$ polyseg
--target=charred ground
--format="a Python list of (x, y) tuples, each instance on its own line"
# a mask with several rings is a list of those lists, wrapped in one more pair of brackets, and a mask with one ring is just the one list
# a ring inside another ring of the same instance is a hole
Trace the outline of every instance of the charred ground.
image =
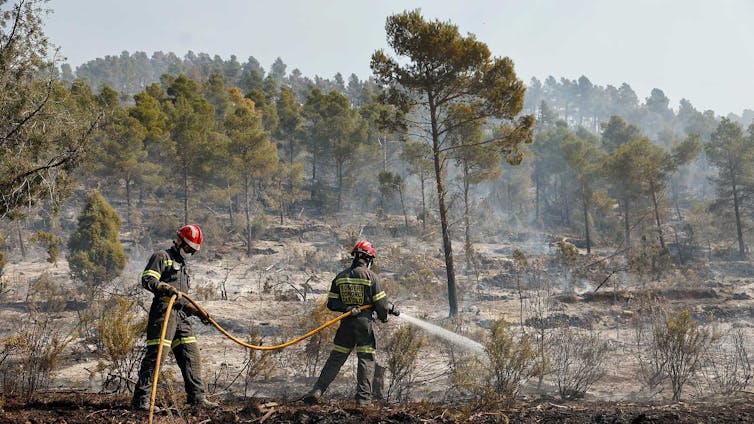
[[(267, 399), (253, 399), (224, 404), (221, 409), (209, 411), (188, 408), (169, 410), (155, 415), (155, 422), (160, 423), (264, 423), (505, 423), (707, 423), (729, 423), (752, 422), (754, 417), (754, 395), (744, 394), (736, 398), (706, 402), (655, 404), (593, 402), (565, 403), (544, 400), (506, 404), (468, 404), (460, 405), (429, 403), (415, 403), (400, 405), (375, 405), (369, 408), (358, 408), (352, 403), (335, 401), (313, 406), (307, 406), (295, 401)], [(5, 412), (0, 418), (1, 423), (45, 423), (68, 424), (141, 423), (147, 421), (147, 414), (129, 411), (127, 397), (122, 396), (78, 393), (47, 393), (38, 395), (34, 402), (22, 403), (10, 398), (6, 402)]]

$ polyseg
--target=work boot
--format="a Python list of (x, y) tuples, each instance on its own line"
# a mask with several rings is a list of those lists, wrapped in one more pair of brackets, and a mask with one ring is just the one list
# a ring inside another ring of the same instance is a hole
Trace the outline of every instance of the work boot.
[(322, 394), (322, 392), (319, 388), (314, 388), (302, 398), (303, 402), (309, 405), (316, 404), (319, 400)]
[[(150, 404), (150, 398), (143, 398), (141, 399), (133, 400), (131, 406), (133, 410), (138, 411), (149, 412)], [(155, 405), (152, 412), (156, 413), (161, 412), (162, 409), (156, 405)]]
[(371, 400), (358, 398), (360, 399), (356, 399), (356, 405), (359, 407), (367, 407), (371, 406), (372, 403)]
[(202, 396), (197, 398), (190, 402), (190, 403), (193, 407), (210, 409), (219, 408), (220, 405), (218, 403), (210, 401), (206, 397)]

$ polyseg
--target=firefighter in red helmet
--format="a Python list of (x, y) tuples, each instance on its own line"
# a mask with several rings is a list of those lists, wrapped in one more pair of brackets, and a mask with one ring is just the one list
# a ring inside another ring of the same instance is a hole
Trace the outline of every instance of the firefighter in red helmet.
[(192, 224), (183, 226), (178, 230), (172, 247), (152, 254), (141, 276), (141, 285), (154, 294), (148, 317), (147, 336), (147, 349), (140, 368), (138, 380), (133, 394), (132, 407), (138, 410), (148, 410), (160, 336), (169, 299), (173, 295), (177, 295), (169, 321), (165, 338), (165, 347), (171, 348), (182, 374), (188, 404), (205, 407), (218, 407), (216, 403), (210, 401), (206, 398), (204, 386), (201, 377), (201, 362), (194, 331), (188, 318), (197, 315), (204, 323), (208, 323), (208, 317), (184, 299), (180, 298), (180, 292), (188, 293), (190, 288), (190, 277), (186, 262), (187, 258), (200, 250), (203, 240), (202, 229), (197, 225)]
[[(351, 266), (338, 274), (332, 282), (328, 297), (327, 308), (333, 311), (345, 313), (350, 311), (352, 315), (342, 320), (334, 338), (334, 346), (313, 389), (302, 399), (307, 403), (316, 403), (335, 378), (352, 350), (355, 350), (358, 358), (357, 377), (357, 387), (355, 400), (358, 405), (370, 405), (372, 397), (372, 383), (375, 372), (375, 361), (376, 343), (373, 330), (374, 314), (383, 322), (387, 321), (388, 313), (399, 314), (394, 306), (388, 304), (386, 294), (380, 287), (377, 275), (370, 269), (376, 254), (374, 247), (366, 240), (359, 240), (351, 251), (353, 258)], [(361, 311), (359, 307), (365, 305), (373, 305), (371, 309)]]

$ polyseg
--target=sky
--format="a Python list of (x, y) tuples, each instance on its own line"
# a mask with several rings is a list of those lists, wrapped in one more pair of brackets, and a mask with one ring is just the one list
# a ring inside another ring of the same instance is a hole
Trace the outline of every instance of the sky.
[(493, 55), (512, 58), (518, 77), (528, 83), (533, 76), (543, 81), (549, 76), (577, 79), (584, 74), (596, 86), (630, 84), (642, 102), (655, 87), (663, 90), (676, 111), (680, 100), (685, 97), (699, 110), (711, 109), (721, 116), (754, 108), (754, 0), (402, 0), (140, 0), (118, 1), (88, 0), (52, 0), (47, 4), (54, 12), (44, 20), (46, 33), (74, 69), (89, 60), (123, 52), (145, 51), (150, 57), (154, 51), (173, 52), (182, 57), (190, 50), (228, 58), (234, 53), (242, 63), (253, 55), (267, 71), (278, 56), (291, 70), (298, 68), (304, 76), (330, 78), (339, 72), (346, 78), (353, 73), (363, 80), (371, 75), (369, 64), (371, 53), (381, 48), (393, 55), (386, 43), (384, 24), (389, 15), (419, 8), (425, 19), (451, 21), (464, 34), (471, 33), (488, 45)]

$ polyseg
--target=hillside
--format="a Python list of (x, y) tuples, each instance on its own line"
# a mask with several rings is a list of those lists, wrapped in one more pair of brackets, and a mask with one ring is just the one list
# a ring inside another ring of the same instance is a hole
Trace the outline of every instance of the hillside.
[[(255, 254), (248, 258), (240, 245), (229, 242), (206, 249), (192, 259), (193, 297), (203, 304), (218, 323), (240, 338), (268, 345), (289, 340), (335, 316), (321, 309), (333, 275), (348, 261), (347, 247), (359, 230), (373, 241), (378, 250), (377, 268), (389, 297), (406, 314), (447, 328), (474, 341), (489, 343), (491, 325), (502, 319), (509, 323), (515, 334), (546, 334), (549, 350), (559, 346), (550, 339), (566, 329), (600, 337), (609, 349), (599, 362), (605, 374), (588, 387), (576, 403), (559, 400), (559, 377), (551, 369), (538, 384), (536, 375), (522, 379), (513, 407), (483, 394), (490, 383), (485, 377), (486, 357), (419, 329), (414, 341), (421, 344), (416, 362), (403, 380), (386, 379), (387, 401), (365, 412), (348, 405), (354, 390), (355, 361), (351, 358), (325, 397), (325, 404), (309, 408), (297, 401), (311, 386), (331, 345), (332, 330), (315, 343), (308, 341), (269, 355), (251, 355), (213, 329), (194, 322), (203, 356), (204, 377), (212, 397), (223, 404), (224, 414), (186, 410), (179, 371), (170, 354), (164, 368), (160, 403), (172, 406), (177, 422), (230, 422), (251, 422), (265, 416), (250, 404), (277, 402), (267, 422), (439, 422), (508, 422), (527, 422), (534, 417), (548, 422), (692, 422), (711, 413), (721, 422), (750, 413), (745, 393), (715, 401), (714, 378), (699, 372), (686, 386), (681, 403), (670, 403), (671, 388), (665, 383), (650, 389), (642, 383), (636, 334), (637, 320), (650, 322), (650, 312), (660, 305), (675, 311), (689, 310), (703, 326), (723, 334), (733, 327), (750, 335), (754, 287), (754, 267), (748, 261), (734, 262), (696, 261), (684, 267), (673, 266), (661, 278), (643, 278), (613, 270), (622, 262), (607, 250), (588, 255), (577, 249), (576, 265), (565, 265), (561, 249), (545, 234), (516, 234), (503, 232), (476, 245), (478, 261), (475, 271), (460, 279), (459, 318), (448, 320), (441, 254), (410, 233), (399, 235), (403, 217), (384, 217), (372, 225), (358, 226), (348, 218), (330, 222), (308, 220), (270, 226), (255, 244)], [(96, 332), (76, 332), (51, 373), (50, 389), (36, 393), (27, 405), (13, 395), (6, 400), (6, 418), (15, 423), (23, 417), (37, 417), (34, 422), (115, 422), (126, 417), (127, 395), (110, 393), (116, 386), (126, 391), (130, 385), (113, 385), (113, 373), (122, 372), (103, 366), (109, 362)], [(5, 338), (30, 319), (32, 311), (53, 316), (61, 334), (72, 330), (77, 322), (100, 310), (72, 287), (64, 259), (51, 267), (38, 251), (25, 260), (11, 254), (3, 279), (6, 289), (0, 317), (10, 324), (3, 334)], [(125, 277), (104, 290), (103, 300), (112, 295), (137, 300), (134, 315), (144, 320), (150, 299), (136, 280), (150, 249), (132, 247)], [(394, 334), (408, 325), (404, 319), (392, 317), (386, 325), (378, 325), (378, 363), (402, 357), (390, 344)], [(532, 274), (516, 269), (514, 250), (522, 251), (537, 272)], [(43, 303), (34, 303), (35, 289), (56, 294)], [(132, 381), (135, 371), (132, 366), (114, 380)], [(38, 281), (49, 281), (42, 289)], [(601, 267), (587, 267), (598, 261)]]

